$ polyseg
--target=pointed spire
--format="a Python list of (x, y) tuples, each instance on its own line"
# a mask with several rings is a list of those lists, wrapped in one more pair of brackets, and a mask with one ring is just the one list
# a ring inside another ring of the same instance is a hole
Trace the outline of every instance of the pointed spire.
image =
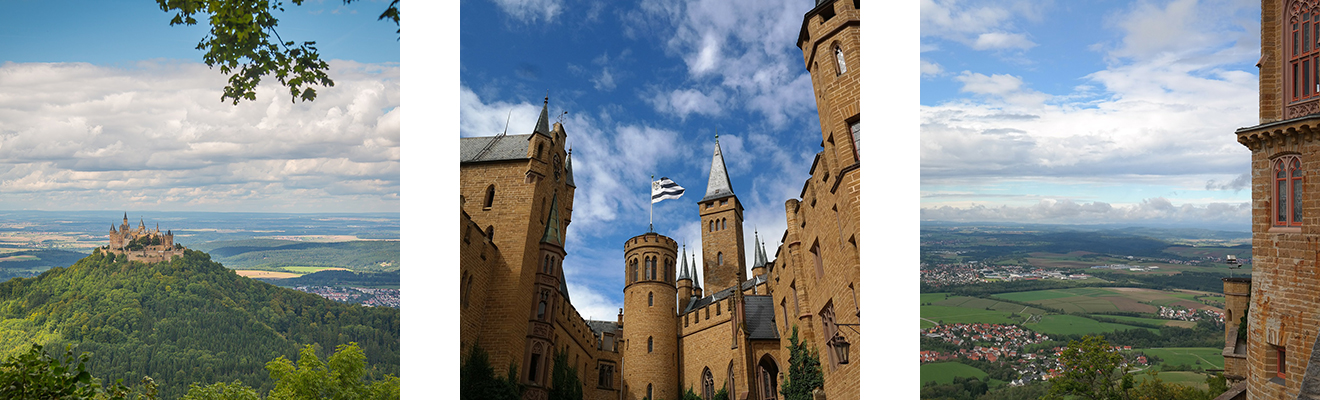
[(692, 255), (692, 264), (691, 262), (692, 273), (693, 287), (697, 289), (701, 288), (698, 276), (696, 268), (697, 264), (695, 260), (695, 251)]
[(540, 242), (556, 244), (560, 246), (564, 246), (564, 241), (557, 204), (557, 191), (552, 198), (550, 208), (550, 214), (547, 219), (545, 229)]
[(765, 254), (759, 238), (759, 233), (754, 229), (754, 262), (752, 266), (754, 268), (761, 268), (765, 266), (767, 262), (765, 258)]
[(536, 134), (538, 133), (546, 136), (550, 136), (550, 129), (548, 119), (548, 90), (544, 103), (533, 133)]
[(688, 274), (688, 267), (687, 258), (686, 247), (684, 244), (682, 254), (681, 261), (676, 281), (687, 279), (689, 280), (691, 279)]
[(705, 195), (701, 201), (705, 201), (734, 195), (725, 165), (717, 134), (714, 153), (711, 165), (707, 191)]
[(572, 155), (572, 150), (571, 145), (565, 157), (564, 166), (566, 178), (566, 184), (569, 186), (576, 187), (575, 182), (573, 177), (572, 162), (571, 163)]

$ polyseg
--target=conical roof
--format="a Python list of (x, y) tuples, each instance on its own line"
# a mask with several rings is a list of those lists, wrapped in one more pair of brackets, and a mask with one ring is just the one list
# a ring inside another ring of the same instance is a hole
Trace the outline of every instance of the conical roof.
[(540, 242), (555, 244), (560, 246), (564, 245), (563, 233), (561, 227), (557, 204), (557, 191), (553, 196), (551, 202), (549, 215), (546, 222), (546, 226)]
[(688, 271), (687, 255), (686, 250), (684, 246), (679, 268), (678, 275), (676, 281), (680, 280), (691, 279), (689, 276)]
[(548, 95), (543, 104), (543, 109), (542, 109), (534, 130), (533, 134), (541, 134), (546, 136), (550, 136), (550, 128), (548, 120)]
[(698, 277), (697, 269), (696, 268), (697, 264), (695, 260), (695, 251), (692, 256), (693, 260), (691, 266), (692, 269), (691, 274), (692, 279), (694, 288), (701, 288), (700, 283)]
[(717, 135), (714, 153), (711, 165), (707, 191), (701, 202), (734, 195), (719, 144)]
[(753, 268), (760, 268), (765, 266), (767, 262), (763, 246), (759, 238), (759, 233), (754, 231), (755, 238), (754, 241), (754, 259)]
[(571, 146), (565, 157), (564, 167), (566, 178), (566, 184), (572, 187), (576, 187), (573, 176), (572, 164), (571, 161), (572, 151)]

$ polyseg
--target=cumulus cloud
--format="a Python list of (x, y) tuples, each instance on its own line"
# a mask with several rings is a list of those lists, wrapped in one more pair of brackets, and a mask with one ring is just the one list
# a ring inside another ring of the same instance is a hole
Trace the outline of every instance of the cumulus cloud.
[(711, 116), (720, 114), (722, 110), (720, 102), (724, 96), (723, 92), (717, 90), (708, 95), (696, 89), (676, 89), (667, 93), (659, 93), (644, 96), (644, 99), (651, 103), (657, 111), (685, 118), (690, 114), (695, 113)]
[[(234, 106), (219, 100), (225, 77), (201, 64), (171, 61), (145, 61), (126, 67), (110, 67), (79, 63), (4, 63), (0, 70), (0, 156), (0, 198), (10, 207), (103, 209), (150, 205), (157, 208), (193, 210), (328, 211), (397, 211), (399, 126), (398, 69), (396, 65), (373, 65), (334, 60), (330, 72), (337, 86), (319, 89), (316, 102), (290, 103), (286, 89), (267, 83), (257, 89), (257, 100)], [(207, 207), (211, 203), (225, 203), (225, 207)]]
[(1205, 51), (1209, 49), (1220, 50), (1223, 43), (1235, 41), (1244, 46), (1226, 49), (1243, 56), (1247, 53), (1258, 53), (1259, 45), (1258, 3), (1244, 0), (1175, 0), (1164, 3), (1145, 1), (1135, 2), (1129, 10), (1109, 18), (1108, 23), (1123, 33), (1122, 39), (1108, 54), (1114, 57), (1126, 57), (1142, 59), (1168, 54), (1187, 55)]
[[(1019, 32), (1014, 20), (1021, 18), (1030, 20), (1039, 18), (1043, 7), (1048, 7), (1048, 3), (1019, 1), (959, 2), (955, 0), (921, 0), (920, 11), (921, 35), (956, 42), (979, 51), (1027, 50), (1036, 46), (1024, 32)], [(929, 46), (923, 42), (923, 47)]]
[(921, 74), (923, 77), (938, 76), (943, 74), (944, 70), (942, 66), (937, 63), (929, 61), (923, 58), (919, 61), (921, 62), (920, 67)]
[[(685, 88), (662, 87), (656, 91), (670, 98), (650, 102), (660, 112), (681, 114), (685, 107), (701, 104), (716, 94), (728, 97), (720, 106), (727, 108), (745, 107), (749, 110), (762, 113), (771, 124), (785, 123), (793, 118), (807, 115), (815, 109), (809, 76), (802, 65), (801, 50), (794, 45), (800, 28), (802, 15), (801, 4), (794, 0), (669, 0), (642, 3), (638, 10), (623, 14), (630, 27), (647, 32), (649, 36), (666, 38), (663, 44), (667, 53), (681, 57), (694, 83), (681, 83)], [(701, 93), (705, 100), (694, 95)]]
[(563, 4), (563, 0), (492, 0), (498, 7), (512, 18), (527, 23), (535, 23), (542, 20), (548, 23), (553, 21), (560, 14)]
[(990, 206), (976, 205), (968, 207), (958, 207), (946, 206), (921, 208), (921, 219), (926, 220), (972, 222), (1124, 223), (1194, 222), (1245, 221), (1250, 218), (1251, 208), (1249, 203), (1218, 203), (1196, 204), (1186, 203), (1178, 205), (1163, 197), (1147, 198), (1134, 204), (1116, 206), (1103, 202), (1079, 203), (1066, 199), (1061, 200), (1045, 199), (1036, 204), (1028, 206)]
[(1250, 173), (1241, 173), (1230, 182), (1220, 183), (1213, 179), (1207, 180), (1205, 188), (1207, 191), (1212, 190), (1230, 190), (1235, 192), (1239, 192), (1250, 187), (1251, 181)]

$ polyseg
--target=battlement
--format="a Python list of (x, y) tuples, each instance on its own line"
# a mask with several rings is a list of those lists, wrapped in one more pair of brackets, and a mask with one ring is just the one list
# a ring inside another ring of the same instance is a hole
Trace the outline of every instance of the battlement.
[(635, 247), (647, 247), (656, 246), (668, 248), (676, 250), (678, 245), (676, 241), (668, 237), (653, 232), (649, 232), (644, 234), (636, 236), (625, 241), (625, 252)]

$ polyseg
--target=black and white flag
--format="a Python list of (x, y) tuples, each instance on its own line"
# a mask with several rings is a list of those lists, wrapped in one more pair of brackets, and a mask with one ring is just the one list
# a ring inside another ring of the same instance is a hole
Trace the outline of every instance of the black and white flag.
[(685, 189), (666, 177), (662, 177), (659, 181), (652, 181), (652, 204), (667, 199), (676, 199), (681, 197)]

